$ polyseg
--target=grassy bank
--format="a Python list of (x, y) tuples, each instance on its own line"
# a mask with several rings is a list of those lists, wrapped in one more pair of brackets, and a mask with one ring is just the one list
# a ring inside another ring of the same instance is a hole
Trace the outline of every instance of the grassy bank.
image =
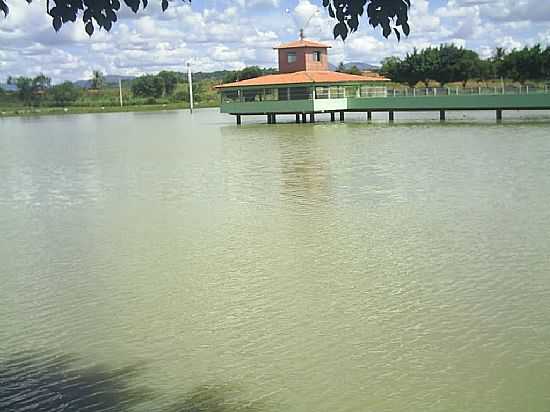
[[(5, 107), (0, 107), (0, 118), (5, 117), (28, 116), (61, 115), (78, 114), (101, 113), (134, 112), (147, 112), (169, 110), (174, 110), (189, 109), (189, 105), (185, 103), (168, 103), (166, 104), (150, 104), (126, 106), (70, 106), (65, 108), (59, 107), (19, 107), (15, 106)], [(202, 104), (194, 106), (197, 108), (219, 107), (216, 104)]]
[[(120, 97), (118, 85), (106, 85), (99, 90), (78, 88), (70, 84), (64, 93), (55, 93), (59, 85), (50, 87), (45, 90), (34, 92), (25, 99), (24, 94), (17, 91), (4, 91), (0, 89), (0, 117), (55, 115), (89, 113), (138, 112), (185, 109), (189, 108), (186, 83), (178, 83), (171, 93), (157, 97), (147, 97), (137, 96), (132, 92), (131, 82), (122, 82), (122, 95), (124, 106), (120, 108), (119, 101)], [(203, 80), (196, 83), (195, 108), (219, 107), (219, 96), (214, 88), (215, 82)]]

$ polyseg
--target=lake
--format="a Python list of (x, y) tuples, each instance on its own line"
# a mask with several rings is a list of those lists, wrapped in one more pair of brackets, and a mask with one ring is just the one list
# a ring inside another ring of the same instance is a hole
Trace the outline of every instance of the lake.
[(233, 118), (205, 108), (191, 115), (183, 111), (0, 119), (0, 410), (5, 411), (442, 411), (550, 411), (550, 115), (505, 113), (505, 124), (495, 125), (494, 113), (449, 113), (450, 122), (441, 125), (434, 114), (397, 114), (395, 125), (387, 125), (380, 114), (368, 125), (361, 114), (350, 116), (345, 123), (283, 124), (294, 117), (279, 117), (279, 124), (267, 126), (264, 118), (244, 118), (242, 127), (235, 126)]

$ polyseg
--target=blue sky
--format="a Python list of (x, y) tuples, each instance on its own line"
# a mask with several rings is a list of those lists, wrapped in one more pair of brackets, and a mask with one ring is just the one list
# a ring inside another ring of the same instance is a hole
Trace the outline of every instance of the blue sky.
[(56, 34), (45, 11), (44, 1), (36, 0), (30, 5), (21, 0), (10, 0), (11, 13), (5, 20), (0, 14), (0, 83), (10, 75), (34, 75), (44, 71), (56, 81), (89, 78), (93, 70), (100, 70), (105, 73), (135, 75), (163, 70), (183, 70), (189, 61), (197, 72), (227, 69), (238, 69), (248, 65), (276, 66), (276, 54), (271, 48), (278, 43), (296, 39), (300, 28), (309, 17), (313, 15), (306, 30), (306, 37), (323, 41), (332, 45), (329, 60), (333, 63), (355, 61), (377, 64), (386, 56), (395, 55), (402, 56), (415, 47), (420, 48), (450, 42), (474, 49), (483, 57), (490, 56), (495, 47), (516, 48), (537, 43), (550, 44), (550, 0), (412, 0), (413, 6), (410, 13), (411, 35), (398, 43), (394, 37), (386, 40), (363, 19), (359, 30), (344, 42), (332, 38), (333, 22), (321, 6), (321, 0), (194, 0), (191, 5), (174, 0), (165, 14), (160, 11), (160, 0), (150, 0), (149, 7), (135, 15), (126, 8), (110, 33), (99, 31), (90, 39), (85, 33), (81, 22), (66, 25)]

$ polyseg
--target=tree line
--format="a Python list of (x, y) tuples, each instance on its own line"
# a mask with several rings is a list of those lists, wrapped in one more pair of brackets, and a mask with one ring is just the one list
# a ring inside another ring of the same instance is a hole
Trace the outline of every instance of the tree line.
[(413, 87), (420, 82), (426, 85), (431, 81), (435, 81), (443, 86), (449, 83), (461, 82), (465, 88), (468, 81), (476, 79), (484, 81), (495, 79), (509, 79), (522, 84), (529, 80), (538, 81), (550, 79), (550, 46), (543, 49), (541, 45), (508, 51), (498, 47), (489, 59), (481, 59), (476, 52), (451, 44), (444, 44), (437, 47), (431, 47), (421, 50), (414, 49), (412, 53), (408, 53), (404, 58), (394, 57), (388, 57), (382, 61), (381, 73), (396, 82), (403, 83)]
[[(68, 106), (77, 104), (84, 106), (97, 104), (106, 105), (118, 104), (119, 98), (118, 85), (107, 83), (103, 74), (95, 70), (86, 87), (81, 87), (71, 82), (67, 81), (57, 85), (52, 85), (51, 80), (48, 76), (41, 74), (35, 77), (9, 77), (7, 83), (15, 87), (16, 91), (12, 93), (4, 92), (2, 100), (6, 100), (6, 96), (15, 98), (19, 104), (26, 106)], [(189, 102), (189, 96), (187, 74), (173, 71), (162, 71), (157, 74), (148, 74), (129, 81), (123, 81), (122, 89), (125, 101), (129, 104), (147, 104)], [(194, 100), (198, 102), (203, 101), (210, 104), (216, 99), (215, 91), (211, 88), (213, 81), (205, 79), (193, 83)]]
[(227, 72), (223, 78), (222, 83), (231, 83), (239, 81), (246, 80), (266, 75), (278, 73), (276, 69), (268, 68), (261, 68), (258, 66), (250, 66), (244, 68), (241, 70)]
[[(14, 94), (20, 104), (27, 106), (67, 106), (76, 104), (86, 106), (95, 102), (100, 102), (105, 105), (118, 104), (118, 85), (108, 84), (100, 71), (94, 71), (85, 88), (76, 85), (68, 81), (57, 85), (52, 86), (50, 78), (43, 74), (33, 77), (8, 77), (8, 84), (15, 86), (16, 90)], [(187, 79), (187, 73), (174, 71), (162, 71), (156, 74), (147, 74), (128, 81), (123, 81), (123, 88), (124, 100), (131, 104), (145, 104), (166, 103), (189, 102), (189, 89)], [(217, 104), (218, 98), (213, 86), (221, 82), (226, 83), (248, 79), (277, 72), (276, 70), (250, 66), (238, 71), (220, 71), (209, 73), (198, 72), (193, 74), (193, 94), (195, 102), (201, 102), (207, 105)]]

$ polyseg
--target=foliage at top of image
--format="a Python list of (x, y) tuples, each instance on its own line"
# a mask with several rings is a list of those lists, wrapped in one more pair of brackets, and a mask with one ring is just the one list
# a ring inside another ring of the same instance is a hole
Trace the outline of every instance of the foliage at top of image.
[(343, 40), (347, 38), (349, 34), (355, 32), (359, 26), (359, 18), (365, 13), (365, 6), (370, 25), (375, 28), (380, 27), (384, 37), (388, 38), (393, 32), (399, 41), (402, 33), (408, 36), (410, 32), (410, 27), (408, 23), (408, 12), (411, 5), (411, 0), (323, 0), (323, 5), (328, 11), (329, 16), (339, 21), (334, 27), (333, 32), (335, 39), (339, 37)]
[[(339, 37), (344, 40), (359, 28), (359, 18), (364, 15), (366, 7), (369, 24), (375, 28), (380, 27), (383, 35), (388, 38), (393, 32), (399, 41), (402, 33), (408, 36), (411, 28), (408, 23), (408, 12), (411, 5), (410, 0), (322, 0), (323, 6), (327, 9), (329, 16), (337, 21), (334, 27), (333, 32), (335, 39)], [(96, 28), (102, 28), (109, 32), (118, 19), (117, 14), (123, 5), (120, 0), (46, 0), (46, 12), (52, 19), (53, 28), (58, 32), (66, 22), (74, 22), (81, 17), (85, 25), (85, 30), (88, 35), (92, 36)], [(147, 7), (149, 0), (123, 0), (124, 5), (129, 8), (135, 13)], [(9, 8), (6, 0), (0, 0), (0, 12), (7, 16)], [(162, 12), (170, 6), (168, 0), (161, 0)], [(183, 1), (191, 3), (191, 0), (181, 0)], [(29, 4), (33, 0), (26, 0)]]

